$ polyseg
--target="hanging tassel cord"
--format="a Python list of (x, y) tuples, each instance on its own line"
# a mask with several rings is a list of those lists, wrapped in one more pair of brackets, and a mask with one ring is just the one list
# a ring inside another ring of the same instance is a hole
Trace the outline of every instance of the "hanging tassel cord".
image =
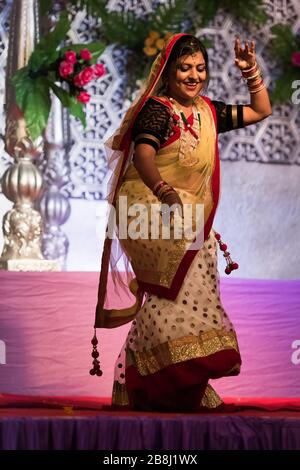
[(231, 272), (238, 269), (239, 267), (238, 263), (234, 262), (231, 257), (229, 251), (227, 251), (227, 244), (226, 244), (222, 241), (221, 236), (219, 233), (215, 233), (215, 237), (219, 245), (219, 247), (222, 252), (226, 262), (226, 266), (225, 270), (224, 270), (227, 275), (231, 274)]
[(93, 359), (93, 363), (92, 361), (93, 366), (91, 370), (89, 371), (90, 375), (102, 376), (103, 374), (103, 372), (100, 367), (100, 361), (98, 360), (99, 354), (98, 350), (97, 349), (98, 341), (96, 333), (96, 329), (94, 329), (94, 335), (91, 341), (93, 348), (91, 355)]

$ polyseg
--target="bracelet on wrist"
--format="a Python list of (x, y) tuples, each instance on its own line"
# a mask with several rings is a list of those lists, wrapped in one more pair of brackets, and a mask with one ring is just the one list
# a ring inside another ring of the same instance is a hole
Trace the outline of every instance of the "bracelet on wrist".
[(258, 66), (257, 62), (255, 62), (252, 66), (246, 69), (243, 69), (241, 70), (242, 74), (247, 74), (254, 71)]
[(174, 190), (171, 186), (168, 185), (164, 186), (159, 192), (158, 190), (157, 197), (159, 200), (163, 199), (163, 198), (166, 194), (174, 191)]
[(259, 77), (261, 77), (261, 72), (258, 68), (257, 70), (254, 74), (246, 78), (247, 83), (248, 82), (252, 80), (254, 80)]
[(256, 80), (252, 82), (247, 82), (247, 85), (249, 89), (255, 88), (263, 83), (263, 80), (260, 76), (259, 79)]
[(159, 192), (157, 196), (159, 200), (159, 201), (163, 202), (163, 201), (167, 195), (173, 192), (175, 192), (174, 187), (173, 189), (170, 185), (166, 186)]
[(265, 87), (266, 89), (266, 85), (263, 83), (260, 87), (253, 89), (249, 89), (250, 94), (253, 94), (258, 92), (264, 89)]
[(175, 190), (172, 188), (171, 190), (163, 194), (160, 200), (161, 203), (165, 203), (164, 202), (167, 196), (171, 193), (175, 193)]
[(243, 69), (243, 71), (248, 72), (252, 70), (257, 66), (257, 62), (255, 61), (253, 65), (248, 68)]
[(154, 186), (152, 190), (152, 193), (156, 196), (157, 196), (157, 192), (164, 186), (168, 184), (164, 181), (162, 180), (158, 182), (154, 185)]

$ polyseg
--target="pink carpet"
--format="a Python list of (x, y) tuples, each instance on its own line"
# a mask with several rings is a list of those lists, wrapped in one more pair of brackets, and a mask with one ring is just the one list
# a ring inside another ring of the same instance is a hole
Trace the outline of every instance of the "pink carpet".
[[(91, 365), (91, 339), (93, 332), (94, 311), (97, 293), (98, 274), (82, 272), (40, 273), (0, 272), (0, 391), (5, 394), (54, 397), (58, 396), (109, 397), (111, 393), (114, 363), (128, 330), (129, 325), (113, 330), (100, 330), (99, 335), (103, 377), (90, 377), (89, 372)], [(211, 383), (223, 397), (291, 398), (300, 396), (300, 281), (275, 281), (226, 279), (221, 281), (223, 303), (237, 330), (243, 363), (240, 376), (221, 379)], [(127, 298), (115, 298), (111, 290), (111, 296), (116, 305), (123, 306), (129, 303)]]

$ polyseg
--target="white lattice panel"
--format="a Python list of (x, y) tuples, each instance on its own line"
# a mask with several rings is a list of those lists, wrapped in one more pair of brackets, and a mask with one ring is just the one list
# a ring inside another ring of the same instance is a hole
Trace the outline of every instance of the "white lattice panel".
[[(88, 91), (92, 94), (92, 100), (87, 106), (87, 127), (85, 131), (77, 120), (71, 118), (71, 133), (72, 143), (68, 161), (71, 169), (70, 181), (65, 189), (72, 198), (102, 199), (106, 172), (104, 141), (115, 131), (128, 104), (124, 102), (124, 91), (126, 87), (126, 64), (127, 56), (126, 49), (111, 45), (100, 58), (107, 70), (106, 75), (91, 85)], [(266, 25), (253, 27), (251, 31), (247, 31), (244, 25), (221, 11), (207, 28), (197, 31), (198, 38), (204, 36), (212, 39), (213, 47), (209, 50), (211, 78), (207, 94), (212, 98), (224, 100), (229, 103), (247, 103), (249, 99), (246, 86), (233, 62), (233, 44), (236, 33), (243, 39), (254, 38), (259, 62), (267, 84), (272, 85), (278, 72), (276, 63), (268, 47), (271, 26), (279, 22), (290, 24), (295, 32), (300, 31), (300, 2), (296, 0), (265, 0), (268, 19)], [(251, 162), (300, 164), (300, 137), (299, 133), (300, 113), (299, 105), (288, 104), (283, 106), (274, 106), (273, 115), (264, 122), (220, 136), (221, 159), (229, 161), (245, 160)], [(94, 25), (101, 24), (86, 16), (84, 12), (79, 12), (74, 23), (71, 36), (73, 42), (87, 42), (96, 39)], [(107, 7), (112, 10), (135, 12), (139, 16), (144, 16), (161, 1), (139, 0), (110, 0)], [(0, 70), (3, 77), (6, 60), (8, 19), (11, 0), (0, 0)], [(9, 160), (3, 149), (3, 143), (0, 142), (0, 172), (2, 173)], [(0, 111), (3, 115), (4, 80), (0, 81)], [(1, 119), (1, 133), (3, 133), (4, 120)]]
[(4, 149), (4, 145), (2, 136), (4, 135), (5, 127), (4, 105), (5, 97), (5, 91), (4, 80), (6, 67), (7, 55), (8, 39), (9, 17), (11, 4), (11, 0), (0, 0), (0, 78), (1, 76), (0, 85), (0, 151), (0, 174), (1, 176), (11, 161), (11, 159)]

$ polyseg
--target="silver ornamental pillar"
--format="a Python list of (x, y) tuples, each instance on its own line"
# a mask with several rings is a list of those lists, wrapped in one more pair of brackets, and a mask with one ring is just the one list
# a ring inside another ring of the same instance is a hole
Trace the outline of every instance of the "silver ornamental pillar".
[(4, 215), (3, 222), (4, 245), (0, 261), (0, 269), (5, 269), (13, 271), (47, 271), (60, 269), (58, 261), (42, 259), (41, 244), (43, 228), (42, 216), (34, 207), (34, 203), (40, 196), (42, 188), (42, 176), (35, 164), (35, 160), (42, 151), (42, 139), (37, 139), (34, 143), (28, 134), (23, 116), (16, 104), (14, 91), (9, 81), (13, 74), (20, 68), (26, 65), (39, 37), (39, 15), (38, 0), (13, 0), (11, 13), (6, 81), (6, 116), (5, 147), (10, 156), (14, 158), (14, 162), (6, 171), (1, 180), (3, 194), (14, 203), (13, 208)]
[(43, 171), (44, 183), (45, 188), (40, 204), (40, 210), (42, 214), (44, 222), (44, 231), (42, 241), (42, 251), (44, 256), (48, 259), (58, 259), (63, 267), (65, 266), (69, 243), (68, 239), (65, 233), (61, 230), (61, 226), (68, 220), (71, 210), (69, 199), (66, 187), (70, 181), (70, 168), (68, 162), (68, 155), (70, 148), (70, 125), (68, 111), (55, 96), (53, 96), (51, 111), (45, 135), (45, 156), (46, 166)]

